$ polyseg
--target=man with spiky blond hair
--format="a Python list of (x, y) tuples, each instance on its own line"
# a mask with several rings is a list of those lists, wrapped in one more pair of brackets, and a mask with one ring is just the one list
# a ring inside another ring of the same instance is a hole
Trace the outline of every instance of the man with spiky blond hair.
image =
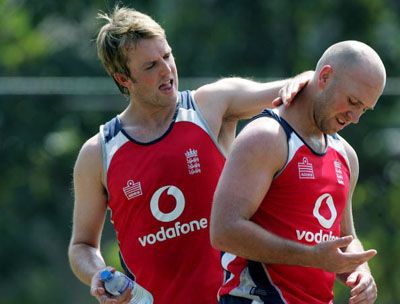
[(304, 73), (292, 79), (267, 83), (260, 83), (240, 78), (226, 78), (201, 87), (194, 91), (178, 91), (178, 76), (174, 58), (163, 29), (149, 16), (129, 8), (117, 7), (111, 15), (104, 14), (100, 16), (106, 23), (100, 30), (97, 40), (98, 54), (106, 70), (116, 83), (121, 92), (129, 98), (129, 103), (124, 111), (100, 127), (100, 132), (86, 142), (79, 153), (74, 170), (74, 184), (75, 204), (73, 218), (73, 229), (69, 252), (72, 270), (81, 281), (91, 286), (91, 293), (101, 303), (126, 303), (131, 299), (130, 289), (117, 298), (105, 292), (99, 273), (107, 266), (100, 252), (100, 241), (107, 208), (111, 209), (112, 219), (118, 240), (122, 265), (126, 273), (151, 293), (156, 304), (195, 304), (216, 303), (216, 294), (223, 277), (219, 264), (219, 252), (211, 247), (209, 239), (209, 218), (214, 190), (234, 138), (238, 121), (253, 116), (266, 107), (271, 107), (281, 89), (282, 102), (289, 102), (296, 93), (303, 88), (313, 73)]

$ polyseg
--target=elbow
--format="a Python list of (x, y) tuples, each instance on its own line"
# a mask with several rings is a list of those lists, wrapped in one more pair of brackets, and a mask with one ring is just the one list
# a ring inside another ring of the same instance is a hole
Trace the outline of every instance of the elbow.
[(210, 242), (212, 247), (218, 250), (222, 250), (222, 244), (223, 244), (222, 240), (219, 235), (215, 230), (216, 229), (210, 229)]
[(77, 264), (78, 264), (79, 258), (79, 247), (78, 245), (73, 243), (74, 242), (70, 242), (68, 249), (68, 258), (70, 266), (73, 272), (76, 273), (75, 269)]
[(70, 243), (69, 242), (68, 251), (68, 257), (70, 262), (71, 260), (72, 259), (74, 255), (76, 245), (75, 247), (75, 245), (72, 241), (72, 239)]
[(82, 243), (78, 242), (75, 238), (76, 237), (72, 236), (68, 247), (68, 256), (70, 260), (76, 255), (78, 250), (82, 247)]
[(223, 251), (229, 251), (230, 235), (228, 225), (225, 225), (227, 224), (221, 222), (217, 223), (212, 221), (211, 223), (210, 230), (210, 240), (212, 247), (218, 250)]
[(209, 235), (210, 235), (210, 242), (212, 247), (218, 250), (226, 252), (231, 252), (236, 247), (237, 243), (236, 241), (239, 234), (240, 234), (241, 222), (241, 216), (236, 212), (234, 208), (226, 207), (229, 205), (224, 202), (224, 200), (218, 197), (218, 190), (215, 198), (211, 212)]

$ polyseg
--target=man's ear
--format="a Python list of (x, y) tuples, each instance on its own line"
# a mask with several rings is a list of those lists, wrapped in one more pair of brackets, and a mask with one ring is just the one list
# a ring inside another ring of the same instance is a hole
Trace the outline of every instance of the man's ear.
[(116, 72), (116, 73), (113, 74), (113, 77), (118, 84), (126, 88), (128, 87), (131, 80), (129, 77), (124, 74)]
[(321, 68), (321, 69), (318, 76), (318, 87), (321, 89), (325, 88), (328, 82), (332, 77), (333, 72), (333, 68), (329, 65), (326, 65)]

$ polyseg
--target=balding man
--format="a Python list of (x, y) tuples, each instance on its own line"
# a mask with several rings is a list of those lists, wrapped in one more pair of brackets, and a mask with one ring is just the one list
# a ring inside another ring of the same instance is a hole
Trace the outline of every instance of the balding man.
[(358, 176), (359, 168), (356, 151), (337, 133), (350, 123), (358, 123), (360, 117), (366, 110), (373, 109), (385, 86), (386, 76), (384, 65), (374, 50), (365, 44), (357, 41), (345, 41), (333, 45), (324, 53), (317, 65), (314, 78), (297, 98), (292, 107), (280, 107), (271, 111), (267, 110), (253, 119), (243, 130), (235, 141), (216, 190), (211, 218), (211, 239), (213, 246), (223, 251), (222, 264), (225, 271), (225, 281), (219, 292), (220, 303), (305, 303), (333, 303), (333, 288), (336, 275), (351, 289), (349, 303), (374, 303), (377, 296), (377, 289), (367, 263), (377, 253), (373, 249), (365, 251), (355, 232), (352, 214), (352, 197)]

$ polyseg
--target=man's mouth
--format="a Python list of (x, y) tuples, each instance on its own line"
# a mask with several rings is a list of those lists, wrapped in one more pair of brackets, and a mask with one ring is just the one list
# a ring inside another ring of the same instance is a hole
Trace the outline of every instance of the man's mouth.
[(343, 126), (347, 125), (346, 124), (346, 121), (339, 118), (336, 119), (339, 124)]
[(167, 91), (172, 89), (173, 87), (173, 79), (170, 79), (169, 81), (162, 83), (159, 87), (160, 90), (163, 91)]

